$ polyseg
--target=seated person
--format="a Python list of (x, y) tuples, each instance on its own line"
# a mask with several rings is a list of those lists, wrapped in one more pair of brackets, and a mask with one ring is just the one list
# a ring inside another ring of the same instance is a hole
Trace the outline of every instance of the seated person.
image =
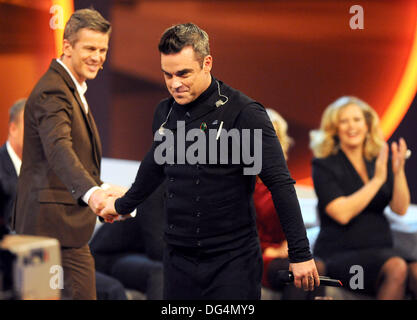
[(341, 97), (327, 107), (322, 117), (320, 129), (311, 132), (311, 147), (315, 157), (312, 162), (312, 173), (315, 189), (318, 199), (318, 209), (321, 222), (320, 232), (315, 243), (314, 254), (324, 260), (328, 276), (342, 280), (344, 287), (360, 293), (375, 295), (377, 299), (404, 299), (407, 286), (416, 298), (417, 265), (416, 261), (407, 261), (394, 249), (390, 226), (383, 212), (387, 205), (397, 214), (404, 215), (410, 203), (410, 195), (404, 170), (405, 158), (407, 147), (404, 139), (392, 143), (390, 159), (388, 145), (384, 142), (379, 125), (377, 113), (366, 103), (354, 97)]
[(20, 171), (23, 145), (24, 123), (24, 110), (26, 101), (26, 97), (16, 101), (9, 109), (8, 134), (7, 140), (0, 148), (0, 238), (4, 235), (10, 233), (11, 218), (17, 190), (17, 182)]
[[(280, 280), (277, 272), (281, 270), (289, 270), (288, 249), (288, 245), (272, 200), (271, 194), (267, 188), (262, 182), (258, 176), (257, 178), (254, 194), (254, 201), (256, 212), (257, 229), (260, 240), (263, 258), (264, 266), (262, 285), (269, 288), (283, 292), (282, 300), (293, 299), (305, 299), (312, 298), (322, 292), (321, 288), (317, 289), (312, 292), (306, 292), (291, 285), (286, 285)], [(291, 138), (287, 134), (287, 123), (277, 112), (271, 109), (266, 109), (273, 125), (282, 148), (286, 159), (291, 142)], [(323, 266), (320, 262), (316, 260), (316, 264), (319, 274), (323, 274)]]
[(164, 244), (163, 240), (164, 220), (165, 215), (163, 198), (165, 190), (164, 182), (147, 200), (138, 207), (136, 217), (117, 222), (103, 224), (96, 232), (90, 242), (90, 246), (92, 254), (95, 260), (96, 270), (117, 279), (128, 289), (132, 289), (140, 292), (144, 294), (148, 300), (158, 300), (162, 299), (163, 289), (163, 273), (162, 260)]

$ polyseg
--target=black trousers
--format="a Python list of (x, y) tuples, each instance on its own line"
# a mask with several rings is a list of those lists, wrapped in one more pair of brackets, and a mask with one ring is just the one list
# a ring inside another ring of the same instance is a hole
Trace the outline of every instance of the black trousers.
[(235, 246), (228, 246), (209, 249), (198, 249), (181, 247), (168, 245), (164, 252), (164, 300), (259, 300), (261, 297), (261, 281), (263, 266), (261, 251), (257, 236), (252, 235)]

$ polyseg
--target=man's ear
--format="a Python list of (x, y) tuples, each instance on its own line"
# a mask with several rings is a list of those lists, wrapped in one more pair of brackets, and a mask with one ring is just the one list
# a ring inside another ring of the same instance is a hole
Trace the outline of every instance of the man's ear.
[(12, 138), (13, 137), (16, 135), (17, 129), (17, 124), (14, 122), (10, 122), (9, 127), (9, 134)]
[(203, 64), (203, 70), (207, 72), (210, 72), (212, 68), (213, 59), (211, 55), (208, 55), (204, 57)]
[(63, 54), (68, 57), (71, 57), (72, 53), (72, 50), (73, 48), (70, 42), (66, 39), (64, 39), (63, 42), (63, 46), (62, 51), (63, 49)]

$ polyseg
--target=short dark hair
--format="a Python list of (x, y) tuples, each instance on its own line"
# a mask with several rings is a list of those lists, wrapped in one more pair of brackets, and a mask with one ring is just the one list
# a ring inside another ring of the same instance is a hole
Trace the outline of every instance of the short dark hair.
[(160, 40), (158, 47), (159, 51), (164, 54), (168, 54), (177, 53), (181, 51), (184, 47), (191, 46), (193, 49), (197, 57), (197, 59), (202, 65), (205, 56), (210, 55), (209, 41), (209, 37), (207, 33), (196, 25), (192, 23), (181, 24), (175, 25), (165, 30)]
[(9, 123), (17, 123), (17, 119), (19, 114), (24, 110), (27, 99), (26, 98), (22, 98), (18, 100), (10, 107), (9, 112)]
[(77, 42), (78, 38), (77, 34), (79, 30), (84, 28), (96, 31), (110, 35), (111, 31), (111, 26), (110, 22), (103, 18), (101, 14), (96, 10), (87, 8), (88, 9), (81, 9), (74, 12), (66, 24), (64, 31), (64, 39), (68, 40), (72, 46)]

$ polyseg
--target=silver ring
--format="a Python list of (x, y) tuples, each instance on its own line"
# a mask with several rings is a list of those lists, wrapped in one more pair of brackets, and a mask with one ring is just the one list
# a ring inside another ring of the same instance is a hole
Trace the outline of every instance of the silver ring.
[(405, 158), (406, 160), (410, 158), (411, 157), (411, 153), (412, 153), (410, 149), (408, 149), (405, 154)]

